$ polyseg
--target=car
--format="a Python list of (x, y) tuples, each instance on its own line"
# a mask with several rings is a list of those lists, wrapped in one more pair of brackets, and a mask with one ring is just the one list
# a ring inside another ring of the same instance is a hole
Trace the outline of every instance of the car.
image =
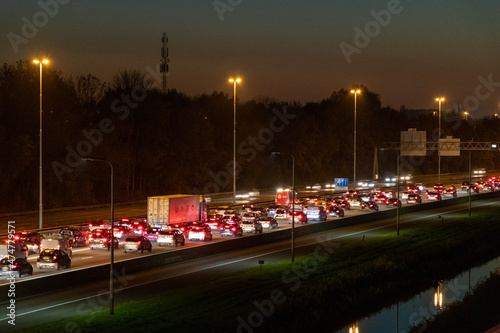
[(261, 216), (259, 214), (254, 212), (249, 212), (251, 213), (244, 213), (242, 217), (243, 222), (246, 221), (252, 221), (259, 220), (257, 219)]
[(412, 204), (416, 203), (420, 204), (422, 203), (422, 199), (420, 195), (416, 193), (410, 193), (407, 198), (406, 201), (408, 204), (412, 203)]
[[(464, 181), (461, 186), (461, 190), (464, 191), (469, 192), (469, 188), (470, 184), (468, 181)], [(474, 184), (472, 188), (473, 191), (477, 193), (479, 193), (479, 188)]]
[(213, 231), (214, 230), (218, 230), (220, 225), (222, 222), (222, 215), (214, 214), (208, 214), (207, 217), (207, 223)]
[(189, 230), (189, 228), (186, 223), (177, 223), (175, 224), (171, 224), (168, 226), (168, 230), (177, 230), (181, 231), (184, 235), (186, 237)]
[(56, 249), (44, 249), (40, 254), (37, 259), (37, 265), (38, 269), (47, 268), (54, 268), (58, 270), (62, 267), (69, 268), (71, 267), (71, 258), (65, 251)]
[[(308, 223), (308, 218), (307, 214), (302, 211), (294, 211), (293, 214), (294, 218), (294, 222), (295, 221), (302, 223)], [(291, 213), (286, 217), (289, 219), (289, 223), (292, 223), (292, 217)]]
[(406, 191), (407, 192), (402, 192), (401, 195), (401, 200), (406, 201), (410, 192)]
[(97, 248), (103, 249), (107, 248), (109, 251), (111, 247), (111, 239), (113, 238), (114, 242), (114, 248), (118, 248), (119, 243), (119, 239), (118, 238), (112, 237), (111, 230), (107, 229), (94, 229), (90, 235), (89, 238), (90, 250), (93, 250)]
[(152, 243), (145, 236), (141, 235), (133, 235), (135, 236), (130, 236), (126, 238), (123, 244), (123, 250), (125, 254), (129, 251), (140, 251), (142, 254), (146, 249), (148, 252), (152, 252)]
[(411, 193), (412, 192), (418, 194), (422, 193), (421, 192), (421, 188), (419, 186), (415, 185), (416, 186), (407, 186), (407, 191)]
[(88, 228), (90, 232), (91, 232), (96, 229), (107, 229), (111, 228), (111, 224), (109, 220), (95, 220), (97, 221), (92, 221), (92, 222), (88, 224)]
[(361, 208), (361, 204), (362, 200), (359, 200), (358, 197), (351, 197), (349, 200), (350, 203), (350, 207), (353, 208)]
[(363, 202), (363, 203), (361, 207), (362, 210), (368, 210), (377, 211), (379, 210), (379, 206), (378, 206), (377, 202), (373, 201), (372, 201)]
[(328, 216), (333, 217), (344, 217), (344, 210), (340, 207), (335, 205), (331, 205), (326, 211)]
[(167, 245), (174, 245), (176, 246), (185, 244), (185, 239), (184, 235), (181, 231), (177, 230), (164, 230), (159, 232), (157, 240), (157, 244), (158, 246)]
[(137, 235), (143, 235), (146, 231), (149, 226), (147, 222), (139, 220), (134, 220), (131, 224), (130, 226), (133, 233)]
[(87, 236), (77, 227), (64, 227), (58, 232), (62, 235), (68, 238), (70, 243), (70, 246), (75, 247), (86, 246), (87, 244)]
[(116, 239), (118, 239), (118, 243), (121, 244), (122, 244), (126, 237), (130, 235), (131, 234), (131, 230), (130, 227), (123, 225), (121, 226), (117, 226), (113, 227), (113, 234)]
[(350, 210), (350, 202), (348, 200), (344, 200), (343, 198), (338, 197), (333, 199), (333, 203), (338, 206), (345, 210)]
[(394, 206), (398, 207), (402, 207), (402, 205), (401, 200), (400, 200), (396, 198), (390, 198), (392, 199), (387, 199), (385, 203), (387, 207)]
[(234, 236), (234, 237), (243, 235), (243, 230), (239, 224), (230, 222), (223, 224), (220, 228), (220, 235), (223, 236)]
[(262, 233), (263, 229), (263, 228), (259, 221), (257, 220), (243, 220), (241, 227), (244, 233)]
[(444, 189), (445, 191), (445, 185), (442, 183), (436, 183), (434, 186), (434, 191), (437, 191), (441, 193)]
[(196, 226), (190, 229), (188, 233), (188, 240), (190, 240), (211, 241), (213, 237), (212, 234), (211, 228), (207, 225), (203, 226)]
[(149, 227), (145, 230), (144, 235), (145, 237), (151, 241), (156, 242), (157, 240), (158, 234), (160, 230), (161, 232), (161, 228), (157, 227)]
[(41, 241), (45, 238), (39, 232), (35, 231), (30, 232), (26, 231), (21, 231), (23, 232), (17, 233), (15, 234), (14, 238), (20, 240), (27, 246), (28, 252), (35, 253), (40, 253), (40, 249)]
[(286, 210), (282, 209), (277, 209), (274, 215), (274, 219), (285, 219), (287, 218), (287, 214)]
[(379, 193), (374, 196), (374, 200), (372, 201), (379, 203), (386, 203), (384, 202), (388, 199), (384, 194), (380, 193)]
[[(327, 214), (323, 206), (308, 206), (307, 211), (307, 220), (313, 219), (317, 220), (326, 221), (327, 217)], [(351, 204), (352, 206), (352, 202), (351, 200)]]
[(15, 258), (9, 259), (5, 258), (0, 261), (0, 276), (10, 276), (14, 275), (15, 277), (20, 278), (24, 275), (33, 275), (33, 266), (28, 262), (26, 258)]
[(455, 198), (457, 197), (457, 193), (456, 189), (453, 185), (447, 188), (444, 188), (441, 193), (443, 197), (450, 197)]
[(442, 196), (440, 192), (438, 191), (427, 191), (426, 194), (427, 200), (438, 201), (442, 200)]
[(268, 229), (277, 229), (278, 227), (278, 222), (273, 217), (269, 217), (269, 216), (267, 217), (260, 217), (258, 221), (262, 226), (263, 228)]

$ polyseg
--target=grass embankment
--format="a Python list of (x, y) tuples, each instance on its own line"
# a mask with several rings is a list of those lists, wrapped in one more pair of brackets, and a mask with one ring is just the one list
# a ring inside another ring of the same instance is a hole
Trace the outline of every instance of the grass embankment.
[(497, 272), (481, 283), (474, 289), (472, 294), (467, 294), (461, 302), (457, 302), (450, 305), (442, 312), (432, 319), (423, 322), (409, 332), (414, 333), (419, 333), (424, 332), (428, 333), (441, 332), (455, 332), (482, 333), (495, 326), (500, 324), (500, 274)]
[(472, 218), (465, 217), (447, 218), (444, 222), (430, 221), (419, 227), (402, 230), (397, 238), (395, 232), (371, 239), (354, 241), (339, 247), (330, 242), (318, 247), (316, 254), (297, 258), (293, 265), (286, 261), (247, 270), (172, 292), (162, 292), (153, 297), (121, 303), (115, 306), (115, 315), (110, 317), (107, 309), (93, 313), (91, 321), (87, 316), (74, 317), (34, 328), (30, 332), (64, 332), (67, 322), (73, 322), (85, 332), (103, 331), (122, 332), (140, 331), (157, 332), (171, 330), (178, 332), (236, 332), (250, 332), (254, 331), (277, 332), (331, 331), (340, 328), (384, 307), (407, 298), (434, 285), (440, 280), (452, 277), (464, 270), (492, 259), (500, 254), (500, 237), (499, 208), (491, 208), (480, 212), (475, 212)]

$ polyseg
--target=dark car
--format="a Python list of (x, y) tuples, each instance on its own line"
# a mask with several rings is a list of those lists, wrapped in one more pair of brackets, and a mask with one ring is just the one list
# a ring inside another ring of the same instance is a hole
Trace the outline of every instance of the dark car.
[(393, 206), (396, 207), (402, 207), (402, 205), (401, 200), (400, 200), (396, 198), (390, 198), (392, 199), (387, 199), (385, 203), (387, 207)]
[(53, 249), (46, 249), (41, 252), (37, 259), (37, 266), (39, 269), (48, 267), (51, 268), (55, 268), (59, 270), (61, 266), (68, 268), (70, 268), (71, 264), (71, 259), (69, 255), (65, 251), (61, 250)]
[(223, 223), (222, 216), (221, 216), (217, 214), (208, 214), (207, 217), (207, 222), (211, 229), (214, 230), (218, 230), (220, 225)]
[(407, 199), (407, 203), (416, 203), (420, 204), (422, 203), (422, 199), (419, 194), (415, 193), (409, 193)]
[(334, 201), (335, 204), (345, 210), (350, 210), (350, 202), (341, 198), (335, 198)]
[(449, 197), (456, 198), (457, 196), (457, 192), (455, 187), (453, 186), (449, 186), (451, 187), (445, 188), (441, 191), (442, 196), (445, 197)]
[(223, 236), (234, 236), (234, 237), (243, 235), (243, 230), (239, 224), (235, 223), (224, 223), (220, 228), (220, 235)]
[(75, 227), (65, 227), (61, 229), (59, 233), (64, 236), (69, 238), (70, 246), (74, 247), (85, 246), (87, 245), (87, 238), (86, 236), (79, 228)]
[(26, 231), (22, 231), (22, 232), (15, 234), (15, 240), (19, 240), (23, 242), (27, 247), (29, 252), (36, 253), (40, 253), (40, 248), (41, 242), (44, 238), (43, 236), (36, 231), (30, 232)]
[[(294, 221), (302, 223), (308, 223), (308, 219), (307, 214), (302, 211), (293, 211)], [(289, 216), (288, 214), (289, 223), (292, 223), (292, 212), (290, 212)]]
[(135, 220), (131, 223), (130, 227), (131, 227), (133, 233), (137, 235), (143, 235), (146, 231), (149, 226), (147, 222), (143, 221)]
[(157, 242), (158, 246), (167, 245), (174, 245), (176, 246), (185, 244), (185, 238), (182, 232), (178, 230), (163, 230), (165, 231), (160, 231), (157, 238)]
[(259, 221), (263, 228), (270, 229), (274, 229), (278, 228), (278, 223), (275, 218), (268, 216), (266, 217), (261, 217), (260, 216)]
[(443, 192), (441, 191), (445, 190), (445, 185), (442, 183), (436, 183), (434, 186), (434, 191)]
[(119, 239), (115, 237), (112, 237), (111, 230), (107, 229), (94, 229), (90, 235), (89, 238), (90, 250), (93, 250), (97, 248), (101, 248), (110, 250), (111, 246), (111, 239), (113, 238), (114, 242), (114, 248), (118, 248), (119, 240)]
[(427, 200), (433, 200), (438, 201), (442, 200), (442, 197), (441, 192), (437, 191), (427, 191), (426, 194)]
[[(463, 182), (461, 187), (462, 191), (466, 191), (469, 192), (470, 183), (467, 181), (465, 181)], [(477, 193), (479, 193), (479, 189), (475, 184), (472, 186), (472, 190)]]
[(341, 218), (339, 217), (344, 217), (344, 210), (340, 207), (336, 205), (331, 205), (327, 210), (328, 217), (329, 216), (335, 216)]
[(146, 250), (150, 252), (152, 252), (152, 244), (149, 239), (148, 240), (145, 236), (139, 235), (133, 235), (135, 236), (130, 236), (126, 238), (123, 244), (124, 253), (127, 253), (129, 251), (139, 251), (142, 253)]
[(362, 210), (366, 210), (377, 211), (379, 210), (379, 208), (378, 204), (374, 201), (365, 201), (367, 202), (362, 202), (361, 207)]
[(0, 276), (8, 276), (13, 275), (19, 278), (23, 275), (33, 275), (33, 266), (28, 262), (26, 258), (22, 258), (10, 259), (5, 258), (0, 261)]

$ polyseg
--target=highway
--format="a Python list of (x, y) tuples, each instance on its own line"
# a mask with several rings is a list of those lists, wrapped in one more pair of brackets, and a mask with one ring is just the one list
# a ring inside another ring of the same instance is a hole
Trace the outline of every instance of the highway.
[[(154, 269), (143, 271), (129, 275), (123, 271), (118, 273), (115, 285), (115, 302), (121, 302), (138, 297), (154, 294), (158, 290), (174, 290), (189, 284), (200, 283), (208, 283), (211, 279), (244, 269), (258, 266), (258, 260), (263, 260), (267, 264), (277, 261), (290, 258), (290, 240), (278, 242), (182, 262), (168, 264)], [(72, 288), (44, 294), (44, 290), (39, 290), (33, 296), (22, 299), (16, 299), (16, 330), (24, 330), (35, 323), (39, 324), (76, 315), (84, 315), (96, 309), (109, 307), (108, 285), (110, 277), (104, 276), (100, 282), (76, 286)], [(368, 224), (351, 225), (326, 232), (313, 234), (296, 239), (296, 254), (310, 254), (320, 245), (325, 254), (347, 242), (364, 237), (373, 237), (395, 229), (395, 218), (389, 218), (375, 221)], [(439, 215), (445, 217), (449, 217), (468, 209), (468, 203), (408, 214), (401, 217), (401, 228), (437, 219)], [(474, 201), (474, 207), (499, 204), (497, 199)], [(2, 316), (0, 320), (0, 331), (4, 331), (7, 326), (6, 318)], [(83, 250), (77, 254), (82, 262), (89, 259), (84, 259), (88, 251)], [(95, 254), (96, 258), (108, 255), (107, 250), (99, 254)], [(70, 269), (75, 270), (81, 269), (84, 275), (84, 264), (79, 268), (75, 267)], [(168, 251), (182, 251), (182, 248), (172, 248)], [(88, 324), (92, 324), (92, 316), (88, 316)], [(0, 305), (4, 309), (7, 302), (3, 301)], [(22, 288), (22, 283), (16, 287)], [(73, 326), (72, 331), (78, 331)], [(60, 274), (65, 274), (63, 269)]]

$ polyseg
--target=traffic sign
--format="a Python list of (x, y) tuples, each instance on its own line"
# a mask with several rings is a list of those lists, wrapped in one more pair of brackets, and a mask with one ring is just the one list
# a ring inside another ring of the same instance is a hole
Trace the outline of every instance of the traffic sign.
[(346, 187), (345, 188), (349, 187), (348, 186), (348, 178), (335, 178), (335, 188), (337, 189)]

